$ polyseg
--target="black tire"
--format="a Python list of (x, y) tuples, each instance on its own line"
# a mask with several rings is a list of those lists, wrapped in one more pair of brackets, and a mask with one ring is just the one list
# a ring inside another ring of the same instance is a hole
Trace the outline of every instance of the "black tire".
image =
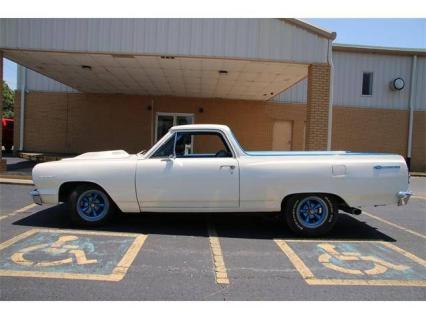
[[(70, 216), (71, 219), (74, 224), (85, 226), (97, 226), (102, 225), (111, 220), (117, 209), (114, 203), (106, 192), (105, 192), (99, 187), (95, 185), (84, 184), (76, 187), (70, 194), (67, 203)], [(93, 202), (88, 200), (91, 196)], [(89, 209), (91, 212), (93, 208), (93, 214), (90, 214)], [(84, 214), (83, 209), (87, 209)], [(82, 205), (87, 203), (83, 208)], [(93, 194), (97, 194), (94, 198)], [(103, 202), (104, 206), (100, 206)], [(97, 212), (98, 216), (94, 216)]]
[[(284, 208), (285, 219), (289, 227), (295, 234), (306, 237), (315, 237), (324, 235), (330, 231), (337, 221), (338, 215), (338, 209), (329, 196), (318, 194), (301, 194), (292, 196), (287, 202)], [(308, 207), (302, 205), (308, 205), (313, 202), (321, 206), (315, 210), (309, 210), (305, 214), (303, 208)], [(311, 216), (314, 220), (311, 223)], [(320, 215), (320, 218), (315, 217)], [(315, 219), (318, 222), (313, 222)], [(306, 218), (309, 220), (302, 220)], [(319, 214), (315, 214), (316, 211)]]

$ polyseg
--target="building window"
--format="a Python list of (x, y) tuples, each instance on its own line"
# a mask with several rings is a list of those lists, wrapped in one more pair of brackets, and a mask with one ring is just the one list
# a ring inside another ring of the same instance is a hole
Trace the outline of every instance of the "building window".
[(169, 130), (173, 126), (179, 125), (194, 124), (194, 114), (178, 113), (156, 113), (156, 122), (155, 141), (157, 141), (165, 135)]
[(371, 96), (373, 92), (373, 73), (371, 72), (365, 72), (363, 73), (362, 90), (362, 95), (365, 96)]

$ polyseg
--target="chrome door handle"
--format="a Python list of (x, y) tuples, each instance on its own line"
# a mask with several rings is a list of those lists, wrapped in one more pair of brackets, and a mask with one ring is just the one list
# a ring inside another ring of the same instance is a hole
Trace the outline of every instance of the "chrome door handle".
[(229, 168), (232, 170), (235, 169), (235, 165), (222, 165), (221, 164), (220, 169), (228, 167)]

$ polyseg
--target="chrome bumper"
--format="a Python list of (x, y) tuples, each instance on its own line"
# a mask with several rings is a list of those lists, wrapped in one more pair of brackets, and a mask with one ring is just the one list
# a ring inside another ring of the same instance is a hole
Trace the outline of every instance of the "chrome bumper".
[(35, 203), (39, 205), (42, 205), (42, 200), (40, 195), (38, 191), (37, 190), (36, 188), (35, 190), (31, 191), (30, 194), (31, 195), (34, 202)]
[(398, 206), (406, 205), (407, 204), (409, 200), (412, 195), (412, 192), (408, 191), (400, 191), (402, 192), (398, 192), (397, 196), (398, 200)]

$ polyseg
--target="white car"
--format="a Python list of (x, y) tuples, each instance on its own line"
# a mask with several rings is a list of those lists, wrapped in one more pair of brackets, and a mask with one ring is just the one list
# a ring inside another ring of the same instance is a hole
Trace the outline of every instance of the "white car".
[(67, 202), (72, 220), (81, 224), (94, 225), (103, 223), (112, 217), (114, 211), (131, 212), (281, 212), (292, 231), (307, 236), (315, 236), (328, 232), (336, 222), (339, 210), (354, 214), (361, 213), (360, 207), (368, 206), (406, 204), (411, 194), (408, 189), (409, 175), (404, 158), (399, 155), (339, 151), (327, 152), (249, 152), (242, 149), (229, 127), (221, 125), (186, 125), (174, 127), (147, 152), (131, 155), (122, 150), (86, 153), (73, 158), (36, 165), (33, 170), (33, 181), (38, 188), (31, 193), (36, 204), (56, 204), (60, 202)]

